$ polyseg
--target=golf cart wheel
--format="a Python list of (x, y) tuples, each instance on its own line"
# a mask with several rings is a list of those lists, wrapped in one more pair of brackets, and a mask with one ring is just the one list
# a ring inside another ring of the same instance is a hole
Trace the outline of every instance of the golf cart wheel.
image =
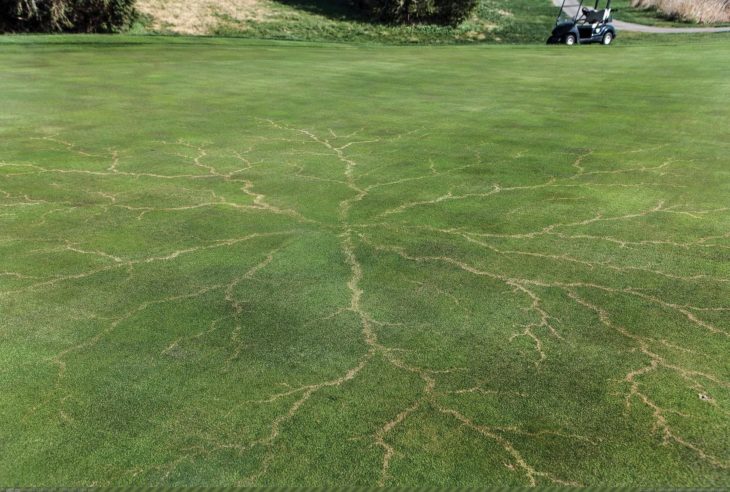
[(610, 32), (610, 31), (605, 33), (602, 39), (602, 44), (606, 46), (611, 44), (614, 38), (613, 33)]
[(574, 34), (569, 34), (565, 37), (564, 42), (566, 45), (571, 46), (575, 45), (577, 40)]

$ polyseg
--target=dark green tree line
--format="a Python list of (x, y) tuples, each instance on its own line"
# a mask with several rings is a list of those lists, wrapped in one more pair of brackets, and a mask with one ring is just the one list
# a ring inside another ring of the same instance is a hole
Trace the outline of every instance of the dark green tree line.
[(136, 14), (134, 6), (135, 0), (0, 0), (0, 31), (9, 32), (115, 32), (125, 29), (134, 21)]

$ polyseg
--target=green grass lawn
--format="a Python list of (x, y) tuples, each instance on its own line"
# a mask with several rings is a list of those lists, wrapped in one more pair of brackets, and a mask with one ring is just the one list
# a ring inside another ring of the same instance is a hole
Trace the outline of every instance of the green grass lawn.
[(727, 35), (691, 43), (604, 47), (366, 47), (178, 38), (8, 37), (0, 45), (0, 485), (419, 485), (530, 485), (537, 484), (730, 486), (730, 71)]

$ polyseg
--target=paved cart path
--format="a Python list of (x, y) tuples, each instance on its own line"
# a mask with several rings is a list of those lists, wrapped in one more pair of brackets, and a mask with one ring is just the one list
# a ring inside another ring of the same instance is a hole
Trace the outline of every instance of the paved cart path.
[[(651, 33), (707, 33), (730, 32), (730, 27), (700, 27), (684, 28), (660, 27), (631, 23), (620, 21), (614, 21), (613, 24), (617, 29), (625, 31)], [(565, 10), (570, 15), (575, 15), (578, 7), (577, 2), (572, 1), (570, 6), (566, 5)], [(553, 0), (553, 4), (559, 7), (563, 4), (562, 0)]]

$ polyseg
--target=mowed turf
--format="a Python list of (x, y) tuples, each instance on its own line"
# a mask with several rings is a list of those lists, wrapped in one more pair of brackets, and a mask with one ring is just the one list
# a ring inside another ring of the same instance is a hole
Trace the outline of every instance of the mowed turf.
[(363, 47), (145, 38), (5, 38), (0, 54), (0, 485), (335, 485), (532, 485), (536, 484), (730, 486), (730, 47), (725, 36), (690, 44), (601, 48), (521, 47)]

